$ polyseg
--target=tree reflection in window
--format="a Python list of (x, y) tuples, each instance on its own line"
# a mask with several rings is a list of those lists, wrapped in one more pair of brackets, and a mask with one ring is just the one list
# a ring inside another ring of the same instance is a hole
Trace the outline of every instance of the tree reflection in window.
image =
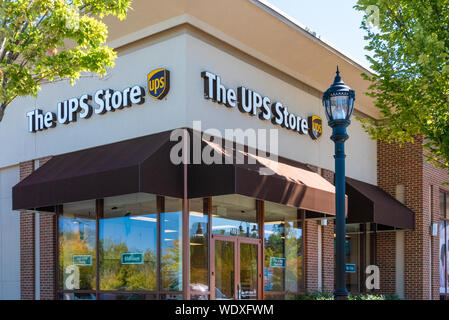
[(160, 214), (161, 236), (160, 240), (161, 246), (161, 290), (174, 291), (182, 291), (182, 201), (179, 199), (170, 198), (166, 197), (164, 203), (164, 212)]
[[(100, 221), (100, 242), (99, 246), (100, 262), (100, 290), (142, 290), (155, 291), (157, 287), (157, 215), (156, 196), (147, 194), (134, 194), (123, 196), (106, 198), (104, 202), (104, 215)], [(125, 261), (128, 256), (134, 257), (133, 261)]]
[(266, 202), (265, 207), (264, 235), (265, 249), (265, 256), (264, 271), (265, 281), (264, 290), (268, 292), (286, 292), (295, 293), (300, 292), (303, 287), (303, 255), (302, 222), (299, 218), (297, 209)]
[(65, 204), (63, 207), (63, 212), (58, 221), (59, 227), (58, 247), (59, 253), (59, 288), (66, 290), (90, 290), (95, 289), (96, 283), (96, 220), (95, 201), (84, 201), (82, 202)]

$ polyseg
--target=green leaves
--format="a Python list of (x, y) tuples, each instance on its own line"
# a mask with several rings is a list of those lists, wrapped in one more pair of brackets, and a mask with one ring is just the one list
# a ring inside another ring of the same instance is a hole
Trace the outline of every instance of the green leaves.
[(83, 72), (94, 72), (104, 76), (108, 67), (113, 67), (116, 54), (112, 49), (104, 45), (107, 39), (107, 26), (99, 19), (110, 14), (124, 20), (130, 4), (130, 0), (24, 0), (4, 1), (0, 0), (0, 122), (3, 116), (4, 109), (16, 96), (36, 95), (43, 81), (53, 81), (63, 78), (69, 79), (73, 85)]
[[(375, 122), (369, 119), (361, 120), (365, 129), (373, 138), (397, 143), (412, 142), (417, 135), (424, 136), (426, 153), (429, 161), (448, 169), (449, 150), (449, 0), (418, 1), (398, 0), (359, 0), (354, 8), (365, 13), (361, 28), (367, 31), (366, 39), (370, 41), (366, 49), (370, 51), (369, 59), (375, 74), (364, 77), (372, 81), (368, 95), (376, 99), (375, 103), (382, 115), (382, 119)], [(370, 15), (365, 10), (370, 6), (377, 6), (379, 15), (377, 29), (371, 30), (366, 22)]]

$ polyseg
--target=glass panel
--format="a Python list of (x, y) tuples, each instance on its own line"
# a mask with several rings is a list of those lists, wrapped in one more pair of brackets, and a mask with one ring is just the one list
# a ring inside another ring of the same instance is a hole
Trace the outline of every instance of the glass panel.
[(157, 231), (156, 196), (147, 194), (133, 194), (115, 197), (106, 198), (104, 202), (104, 218), (100, 220), (100, 290), (156, 290)]
[(182, 201), (183, 200), (165, 197), (165, 208), (160, 215), (161, 223), (161, 237), (160, 241), (161, 245), (161, 290), (176, 291), (182, 291)]
[(234, 257), (235, 251), (234, 242), (222, 241), (215, 240), (215, 298), (218, 300), (227, 300), (234, 299), (235, 263)]
[[(66, 290), (78, 290), (76, 289), (89, 290), (96, 290), (96, 221), (95, 200), (65, 204), (63, 207), (63, 215), (59, 217), (59, 266), (60, 270), (59, 275), (59, 288)], [(77, 295), (73, 295), (74, 300)]]
[(348, 109), (349, 97), (346, 95), (342, 95), (338, 96), (334, 96), (330, 97), (332, 108), (333, 106), (332, 113), (333, 120), (341, 119), (345, 119), (347, 114)]
[(100, 294), (99, 299), (100, 300), (156, 300), (158, 295), (154, 294), (142, 294), (132, 293), (126, 294), (116, 293), (118, 294), (112, 293), (109, 293), (105, 294)]
[(302, 222), (299, 218), (297, 209), (273, 203), (265, 202), (264, 241), (265, 245), (264, 282), (264, 290), (272, 292), (280, 291), (299, 292), (303, 289), (303, 237)]
[(258, 265), (258, 252), (257, 254), (258, 245), (252, 244), (240, 243), (240, 271), (241, 299), (257, 299), (257, 287), (258, 273), (257, 269)]
[(209, 292), (209, 287), (208, 250), (208, 221), (207, 206), (205, 209), (203, 205), (207, 205), (207, 200), (199, 199), (192, 199), (189, 204), (190, 212), (189, 220), (190, 244), (190, 289), (196, 292)]
[(256, 207), (256, 201), (255, 199), (238, 195), (227, 195), (223, 196), (213, 197), (212, 202), (213, 209), (212, 222), (212, 232), (216, 234), (238, 236), (242, 237), (259, 238), (258, 219)]
[(360, 255), (359, 249), (360, 245), (360, 234), (347, 234), (346, 237), (345, 246), (346, 264), (350, 265), (354, 267), (346, 272), (346, 282), (347, 290), (352, 293), (357, 293), (360, 291), (359, 286), (359, 262), (358, 262)]
[(442, 221), (439, 224), (439, 259), (440, 281), (440, 293), (446, 293), (446, 260), (447, 250), (445, 238), (445, 223), (446, 222)]
[(446, 263), (445, 268), (446, 266), (446, 293), (449, 293), (449, 253), (448, 255), (449, 249), (449, 224), (446, 220), (444, 223), (445, 231), (445, 249)]
[(182, 300), (182, 294), (161, 294), (160, 296), (160, 300)]
[(96, 294), (94, 293), (63, 293), (60, 295), (60, 299), (63, 300), (96, 300)]
[(195, 294), (191, 294), (191, 295), (190, 299), (193, 300), (209, 300), (209, 294), (200, 294), (202, 295)]

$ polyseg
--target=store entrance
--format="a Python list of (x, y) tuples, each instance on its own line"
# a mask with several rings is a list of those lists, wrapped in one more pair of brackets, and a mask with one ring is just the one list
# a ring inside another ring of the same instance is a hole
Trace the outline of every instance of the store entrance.
[(211, 267), (211, 299), (224, 300), (247, 300), (262, 299), (262, 294), (261, 290), (262, 286), (261, 249), (261, 240), (233, 236), (217, 235), (213, 234), (212, 237), (211, 259), (210, 263)]

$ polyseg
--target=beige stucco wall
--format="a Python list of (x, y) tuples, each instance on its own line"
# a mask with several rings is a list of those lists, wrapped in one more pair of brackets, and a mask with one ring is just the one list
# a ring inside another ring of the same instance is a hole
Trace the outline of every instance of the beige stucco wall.
[[(116, 65), (103, 80), (95, 76), (86, 76), (79, 80), (75, 86), (71, 86), (67, 81), (45, 84), (36, 99), (30, 97), (17, 99), (8, 107), (5, 117), (0, 126), (0, 144), (6, 147), (0, 161), (0, 167), (10, 166), (26, 160), (60, 154), (181, 127), (192, 127), (193, 120), (202, 120), (202, 130), (213, 128), (223, 130), (229, 128), (277, 129), (279, 137), (278, 154), (282, 156), (328, 169), (333, 170), (333, 144), (329, 139), (331, 131), (325, 122), (325, 118), (320, 98), (314, 94), (308, 93), (292, 83), (280, 79), (224, 49), (220, 49), (188, 32), (181, 32), (158, 41), (123, 51), (117, 60)], [(165, 67), (171, 71), (170, 93), (162, 101), (154, 100), (146, 94), (145, 103), (102, 115), (94, 115), (89, 119), (79, 119), (76, 123), (60, 124), (55, 128), (35, 133), (28, 133), (26, 113), (36, 108), (41, 108), (45, 111), (56, 111), (57, 102), (87, 93), (93, 94), (99, 89), (120, 89), (137, 84), (146, 88), (146, 77), (148, 72), (159, 67)], [(322, 138), (315, 141), (310, 138), (239, 112), (237, 109), (230, 109), (203, 98), (203, 82), (200, 75), (202, 71), (209, 71), (221, 76), (225, 85), (234, 88), (242, 85), (252, 89), (274, 101), (279, 101), (288, 107), (290, 111), (305, 118), (311, 115), (320, 115), (324, 121)], [(350, 138), (347, 143), (347, 175), (354, 178), (376, 184), (376, 145), (363, 130), (355, 118), (349, 129)]]
[[(187, 88), (188, 96), (186, 125), (191, 125), (193, 120), (202, 120), (202, 129), (217, 128), (224, 134), (224, 129), (231, 128), (277, 129), (279, 138), (279, 155), (302, 162), (333, 170), (334, 166), (333, 158), (334, 144), (329, 138), (331, 134), (331, 130), (327, 125), (320, 98), (304, 91), (293, 84), (282, 80), (240, 59), (232, 54), (218, 49), (192, 35), (187, 35)], [(252, 89), (264, 96), (268, 96), (273, 102), (278, 101), (288, 107), (289, 111), (306, 118), (312, 115), (319, 115), (323, 120), (323, 136), (317, 140), (312, 140), (308, 135), (300, 135), (294, 132), (240, 112), (237, 108), (228, 108), (222, 105), (203, 98), (203, 80), (200, 75), (202, 71), (208, 71), (220, 76), (225, 86), (236, 89), (239, 85)], [(347, 175), (354, 178), (374, 184), (377, 182), (376, 144), (365, 132), (358, 121), (354, 117), (352, 123), (348, 130), (350, 137), (346, 144), (347, 158)]]

